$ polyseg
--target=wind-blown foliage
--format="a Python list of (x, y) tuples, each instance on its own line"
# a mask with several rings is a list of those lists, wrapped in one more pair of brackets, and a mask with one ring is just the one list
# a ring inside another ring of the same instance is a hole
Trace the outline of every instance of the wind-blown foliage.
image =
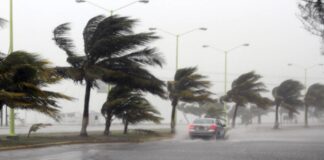
[(74, 52), (74, 44), (67, 34), (70, 29), (68, 22), (60, 25), (54, 30), (54, 39), (57, 45), (67, 53), (67, 62), (71, 65), (66, 67), (57, 67), (57, 72), (65, 78), (68, 78), (80, 83), (86, 82), (84, 109), (81, 133), (81, 136), (87, 136), (87, 132), (86, 129), (88, 124), (90, 91), (93, 87), (97, 86), (96, 81), (100, 80), (106, 83), (109, 83), (117, 85), (124, 85), (129, 87), (147, 92), (163, 97), (165, 92), (163, 88), (165, 84), (149, 72), (145, 67), (146, 65), (155, 66), (162, 66), (164, 62), (160, 54), (154, 48), (144, 47), (150, 42), (158, 38), (154, 33), (133, 33), (132, 29), (137, 21), (126, 17), (122, 17), (114, 15), (107, 18), (100, 15), (89, 20), (83, 32), (84, 46), (84, 55), (79, 55)]
[(106, 119), (106, 128), (104, 134), (108, 135), (110, 130), (110, 126), (114, 117), (118, 118), (123, 120), (125, 127), (123, 132), (127, 134), (128, 124), (136, 124), (143, 121), (151, 121), (155, 123), (159, 123), (163, 119), (157, 115), (161, 114), (142, 96), (144, 96), (141, 92), (137, 90), (133, 90), (127, 87), (123, 86), (115, 86), (110, 90), (109, 94), (108, 99), (102, 107), (101, 111)]
[(40, 58), (35, 54), (30, 53), (22, 51), (16, 51), (3, 58), (0, 58), (0, 106), (6, 105), (12, 108), (32, 110), (42, 113), (53, 118), (57, 120), (57, 115), (59, 111), (59, 106), (57, 103), (57, 99), (64, 99), (71, 100), (72, 98), (63, 94), (42, 89), (50, 84), (54, 84), (58, 82), (61, 78), (56, 74), (54, 69), (48, 65), (51, 65), (48, 61)]
[(128, 128), (128, 124), (136, 124), (140, 122), (147, 121), (151, 121), (151, 122), (159, 124), (162, 119), (159, 115), (161, 113), (155, 109), (141, 94), (136, 94), (127, 99), (128, 100), (123, 103), (124, 105), (118, 107), (120, 107), (116, 116), (116, 117), (123, 120), (124, 126), (124, 134), (127, 134)]
[(307, 128), (308, 124), (308, 111), (309, 107), (315, 107), (319, 109), (317, 110), (321, 110), (324, 109), (324, 85), (316, 83), (316, 84), (311, 85), (308, 89), (304, 99), (305, 107), (305, 125)]
[(171, 132), (175, 134), (175, 124), (176, 126), (175, 117), (176, 109), (179, 101), (190, 103), (197, 102), (211, 101), (210, 95), (212, 94), (208, 90), (210, 86), (210, 82), (204, 79), (206, 78), (206, 77), (197, 73), (196, 74), (197, 70), (196, 66), (191, 68), (188, 68), (178, 69), (176, 73), (173, 81), (168, 81), (168, 83), (169, 99), (170, 99), (172, 104), (171, 123)]
[[(322, 38), (322, 42), (324, 39), (324, 2), (321, 0), (301, 0), (303, 1), (299, 3), (300, 15), (301, 22), (302, 22), (306, 30), (310, 32), (312, 34), (318, 36)], [(323, 53), (323, 47), (322, 49), (322, 55)]]
[[(231, 91), (230, 89), (222, 99), (225, 101), (230, 102), (235, 102), (234, 111), (232, 122), (232, 127), (235, 127), (235, 121), (238, 107), (245, 107), (247, 103), (258, 104), (266, 103), (267, 99), (261, 96), (261, 93), (267, 91), (264, 84), (263, 83), (259, 81), (261, 77), (260, 75), (256, 74), (254, 72), (250, 72), (243, 74), (233, 81)], [(257, 106), (261, 106), (263, 105), (259, 105)]]
[(298, 107), (302, 106), (303, 105), (303, 101), (301, 100), (302, 94), (301, 96), (301, 91), (302, 91), (304, 87), (300, 82), (293, 80), (287, 80), (283, 82), (277, 87), (276, 87), (272, 90), (272, 94), (275, 100), (276, 108), (275, 124), (274, 127), (275, 129), (279, 128), (279, 118), (278, 114), (279, 110), (279, 107), (282, 107), (288, 110), (291, 116), (294, 113), (298, 113)]

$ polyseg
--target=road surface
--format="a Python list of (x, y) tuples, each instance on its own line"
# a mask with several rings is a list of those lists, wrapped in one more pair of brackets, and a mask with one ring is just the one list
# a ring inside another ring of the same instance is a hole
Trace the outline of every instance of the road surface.
[(324, 128), (320, 127), (314, 127), (305, 129), (302, 127), (292, 127), (275, 131), (267, 127), (247, 127), (249, 128), (243, 127), (229, 131), (230, 136), (228, 140), (204, 140), (198, 139), (192, 140), (188, 139), (185, 131), (178, 134), (174, 139), (136, 144), (88, 144), (63, 146), (43, 148), (0, 152), (0, 160), (262, 160), (324, 160)]

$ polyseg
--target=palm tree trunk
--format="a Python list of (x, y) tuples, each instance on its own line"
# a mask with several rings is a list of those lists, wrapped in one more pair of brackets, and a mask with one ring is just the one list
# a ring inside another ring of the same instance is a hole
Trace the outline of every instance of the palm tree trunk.
[(238, 103), (237, 105), (236, 103), (234, 112), (233, 117), (232, 124), (232, 128), (235, 128), (235, 122), (238, 108)]
[(109, 113), (107, 113), (106, 121), (105, 126), (104, 135), (108, 136), (110, 133), (110, 128), (112, 120), (112, 115)]
[(128, 120), (126, 118), (124, 121), (124, 132), (122, 133), (127, 134), (128, 132)]
[(305, 125), (304, 123), (305, 127), (308, 127), (308, 105), (305, 105), (305, 118), (304, 116), (305, 120)]
[(172, 106), (171, 121), (171, 132), (173, 135), (176, 131), (175, 130), (176, 122), (176, 118), (175, 120), (176, 116), (176, 108), (178, 101), (177, 100), (173, 100), (172, 102)]
[(276, 104), (276, 108), (275, 119), (275, 123), (273, 128), (276, 129), (280, 128), (279, 127), (279, 114), (278, 116), (279, 112), (279, 106), (280, 105)]
[(84, 103), (84, 108), (83, 115), (82, 126), (80, 134), (80, 136), (88, 136), (87, 132), (87, 128), (89, 121), (89, 105), (91, 89), (91, 82), (87, 81), (86, 83), (86, 87)]

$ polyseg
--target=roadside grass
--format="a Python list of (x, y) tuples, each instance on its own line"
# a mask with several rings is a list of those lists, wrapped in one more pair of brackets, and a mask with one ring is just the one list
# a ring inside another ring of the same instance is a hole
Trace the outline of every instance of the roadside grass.
[(45, 147), (49, 146), (62, 145), (74, 144), (91, 143), (139, 143), (149, 141), (159, 140), (171, 138), (172, 136), (169, 129), (156, 129), (154, 130), (129, 130), (129, 133), (125, 135), (120, 131), (112, 131), (110, 135), (108, 136), (103, 135), (103, 132), (88, 132), (89, 136), (87, 137), (81, 137), (78, 132), (62, 133), (33, 133), (28, 139), (26, 134), (18, 135), (18, 140), (10, 139), (6, 138), (6, 136), (0, 136), (0, 151), (9, 150), (29, 148)]

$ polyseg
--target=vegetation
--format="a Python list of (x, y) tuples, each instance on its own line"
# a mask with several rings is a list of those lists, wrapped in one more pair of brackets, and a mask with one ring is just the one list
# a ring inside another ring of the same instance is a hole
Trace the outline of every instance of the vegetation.
[(321, 37), (323, 41), (324, 39), (324, 2), (321, 0), (301, 0), (303, 1), (299, 3), (300, 15), (301, 22), (302, 22), (306, 30), (310, 32), (312, 34)]
[(44, 114), (58, 120), (57, 114), (59, 113), (59, 107), (60, 107), (57, 103), (57, 99), (62, 99), (71, 100), (72, 98), (63, 94), (42, 89), (50, 84), (54, 84), (60, 81), (61, 78), (55, 74), (55, 70), (51, 67), (48, 61), (40, 58), (35, 54), (30, 53), (22, 51), (16, 51), (3, 58), (0, 58), (0, 102), (0, 109), (4, 104), (12, 108), (20, 109), (33, 110)]
[(306, 94), (304, 98), (305, 108), (305, 127), (308, 127), (308, 113), (309, 107), (315, 107), (319, 109), (317, 110), (320, 110), (324, 109), (324, 85), (316, 83), (316, 84), (311, 85), (308, 89)]
[(67, 33), (70, 29), (68, 22), (60, 25), (54, 30), (54, 39), (57, 45), (67, 53), (67, 62), (71, 65), (67, 67), (57, 67), (58, 73), (64, 77), (69, 78), (77, 82), (86, 84), (83, 118), (82, 123), (81, 136), (87, 136), (86, 128), (87, 128), (89, 116), (89, 105), (91, 89), (97, 85), (95, 81), (100, 80), (106, 83), (110, 83), (118, 85), (124, 85), (136, 89), (149, 92), (162, 97), (164, 96), (164, 89), (163, 91), (164, 82), (158, 79), (143, 67), (146, 65), (156, 66), (154, 65), (162, 66), (163, 60), (155, 48), (143, 47), (148, 43), (158, 38), (152, 33), (141, 33), (135, 34), (132, 30), (136, 22), (137, 21), (126, 17), (122, 17), (114, 15), (107, 18), (103, 16), (97, 16), (89, 20), (83, 32), (84, 44), (84, 55), (78, 55), (73, 51), (74, 46), (72, 40), (68, 37)]
[(278, 129), (279, 127), (279, 107), (283, 107), (288, 110), (290, 114), (288, 115), (292, 116), (293, 113), (298, 113), (297, 108), (298, 106), (302, 106), (303, 105), (303, 101), (301, 99), (301, 91), (302, 91), (304, 87), (300, 82), (293, 80), (287, 80), (283, 82), (279, 85), (280, 86), (274, 88), (272, 92), (272, 94), (275, 100), (276, 109), (275, 114), (276, 112), (275, 118), (275, 122), (274, 129)]
[(0, 144), (0, 151), (20, 149), (27, 148), (34, 148), (39, 147), (56, 146), (73, 144), (96, 143), (135, 143), (151, 141), (159, 140), (173, 137), (168, 130), (160, 129), (158, 130), (151, 130), (145, 133), (139, 132), (134, 130), (130, 130), (129, 134), (125, 135), (120, 131), (112, 131), (111, 136), (104, 136), (101, 132), (93, 131), (88, 132), (93, 136), (86, 137), (82, 137), (78, 136), (77, 137), (78, 133), (36, 133), (32, 136), (28, 138), (26, 134), (19, 135), (19, 140), (13, 140), (2, 138), (0, 138), (1, 143)]
[(267, 103), (268, 103), (269, 99), (266, 98), (261, 96), (261, 92), (266, 92), (265, 85), (261, 82), (259, 81), (261, 77), (260, 75), (256, 74), (253, 72), (249, 72), (240, 76), (235, 80), (233, 81), (231, 91), (230, 89), (222, 99), (223, 100), (227, 102), (233, 102), (235, 103), (233, 116), (232, 122), (232, 126), (234, 129), (235, 125), (235, 121), (237, 113), (238, 107), (245, 107), (247, 103), (257, 104), (261, 104), (257, 105), (261, 107), (265, 105), (261, 105)]
[(157, 115), (161, 114), (145, 99), (143, 94), (139, 91), (131, 89), (127, 87), (117, 85), (117, 86), (113, 87), (109, 93), (108, 99), (102, 108), (101, 112), (105, 116), (106, 120), (106, 128), (104, 132), (105, 135), (109, 135), (110, 131), (110, 125), (112, 121), (113, 117), (119, 118), (123, 121), (124, 125), (124, 134), (127, 134), (129, 124), (136, 124), (143, 121), (151, 121), (155, 123), (159, 123), (163, 119)]
[(197, 73), (196, 74), (197, 70), (196, 66), (191, 68), (185, 68), (179, 69), (177, 70), (173, 81), (168, 81), (167, 87), (168, 87), (169, 94), (169, 98), (171, 101), (172, 108), (171, 117), (171, 133), (175, 133), (176, 119), (175, 121), (176, 115), (176, 111), (179, 101), (190, 103), (197, 102), (211, 101), (210, 94), (212, 93), (207, 90), (210, 86), (210, 82), (204, 79), (206, 78), (206, 77)]
[(36, 123), (38, 124), (34, 124), (31, 126), (27, 135), (27, 137), (30, 137), (30, 134), (33, 132), (37, 132), (39, 129), (44, 128), (48, 126), (51, 126), (51, 124), (50, 124)]

